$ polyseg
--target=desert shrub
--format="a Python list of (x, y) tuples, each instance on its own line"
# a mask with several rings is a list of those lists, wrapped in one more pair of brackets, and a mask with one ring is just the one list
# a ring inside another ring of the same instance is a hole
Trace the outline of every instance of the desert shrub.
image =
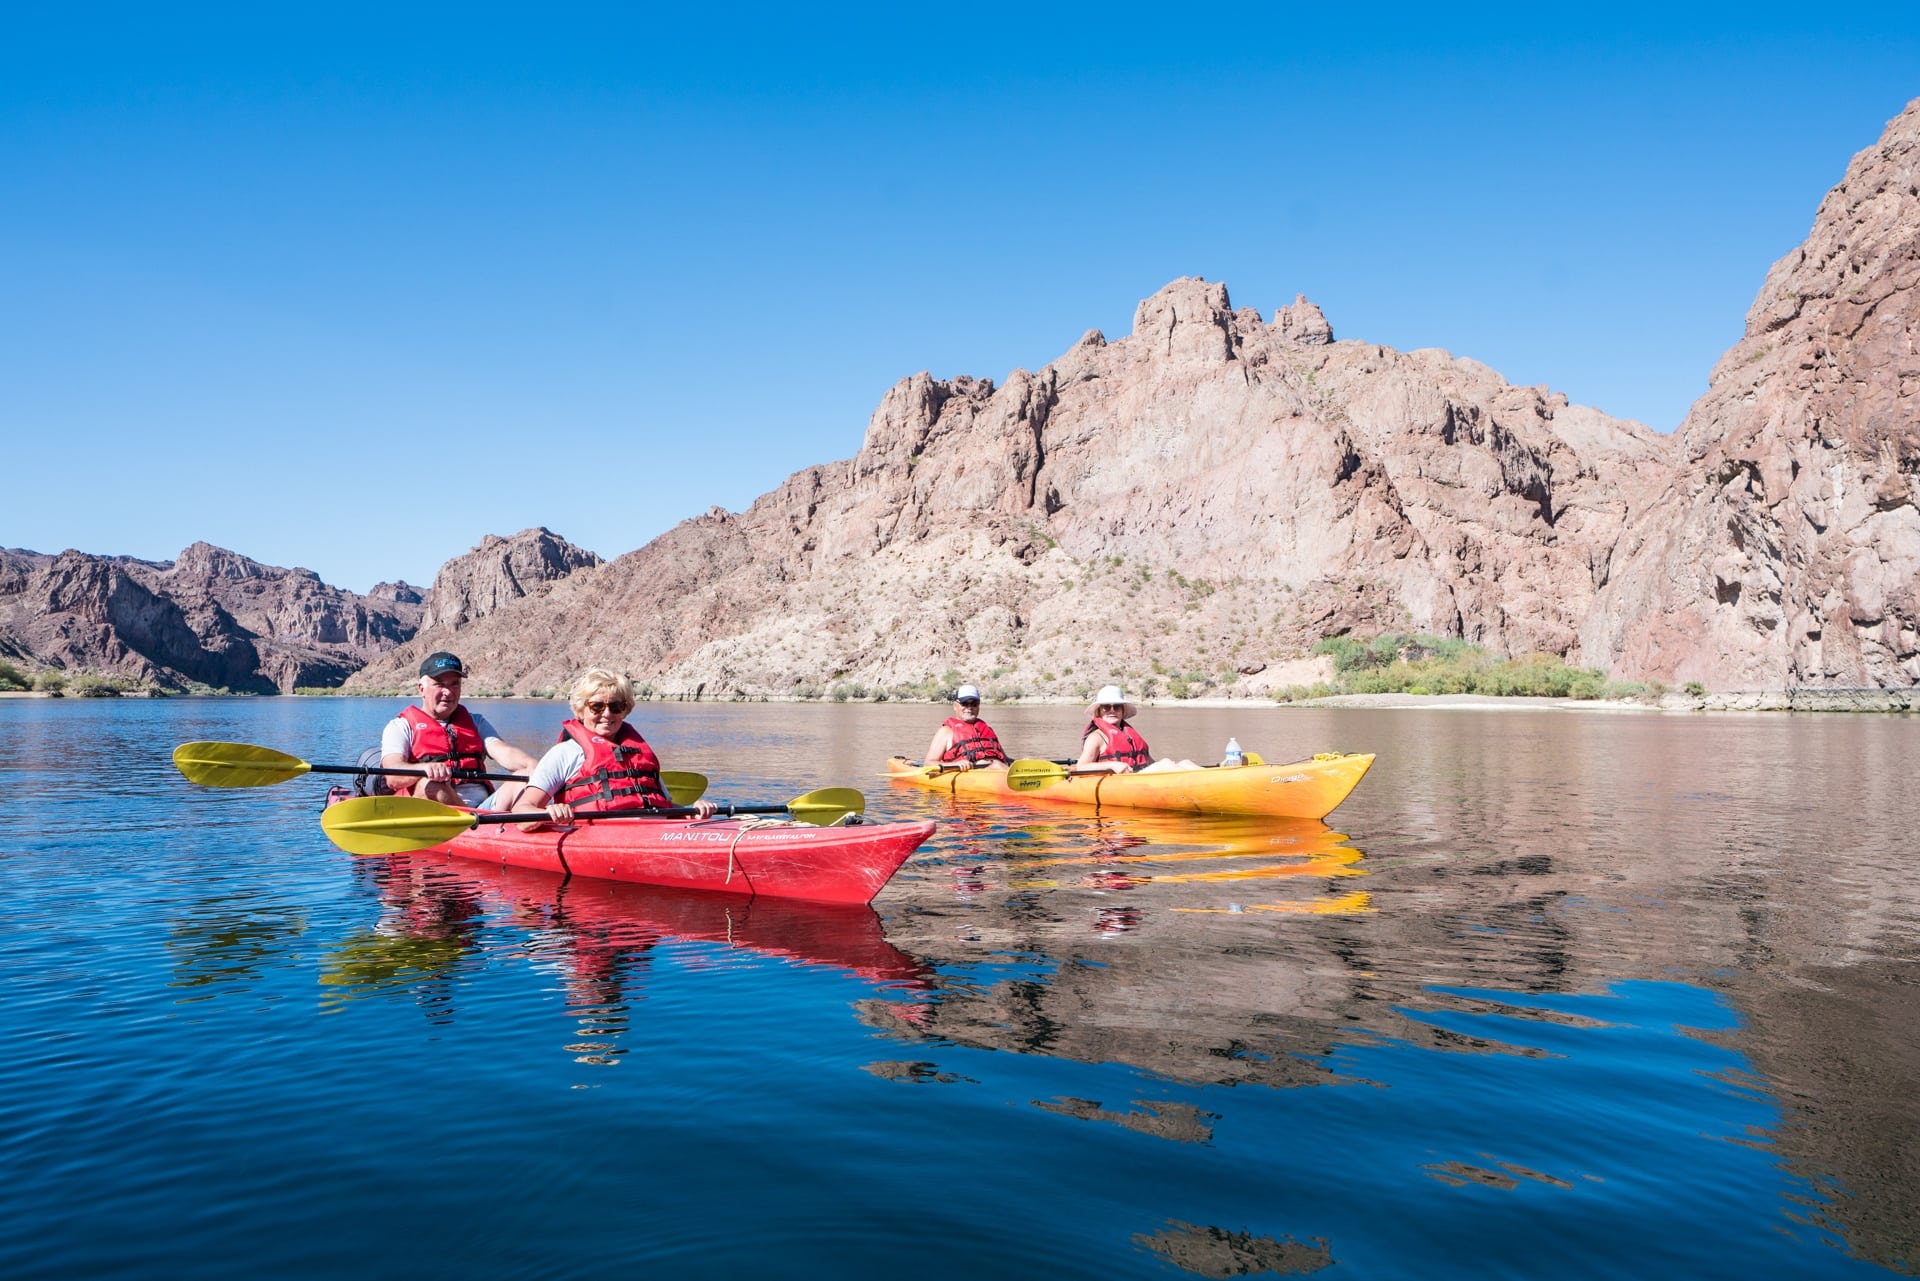
[(117, 697), (139, 688), (137, 683), (127, 678), (103, 676), (88, 673), (74, 676), (68, 681), (67, 688), (75, 696), (88, 698)]
[(1333, 656), (1341, 693), (1471, 694), (1592, 699), (1647, 696), (1644, 686), (1621, 686), (1630, 692), (1618, 693), (1600, 670), (1570, 667), (1557, 655), (1536, 653), (1505, 660), (1497, 659), (1478, 646), (1458, 638), (1386, 633), (1369, 640), (1348, 636), (1327, 638), (1314, 646), (1313, 653)]
[(1705, 686), (1700, 681), (1688, 681), (1683, 688), (1685, 693), (1692, 697), (1703, 697), (1707, 692)]
[(28, 690), (31, 686), (31, 680), (27, 673), (12, 663), (0, 659), (0, 690)]

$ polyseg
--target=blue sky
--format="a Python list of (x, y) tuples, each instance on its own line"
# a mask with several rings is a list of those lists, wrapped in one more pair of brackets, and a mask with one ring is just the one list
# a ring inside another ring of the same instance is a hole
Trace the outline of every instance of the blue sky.
[(1337, 334), (1406, 349), (1436, 345), (1662, 431), (1675, 428), (1740, 326), (1769, 264), (1803, 240), (1821, 196), (1920, 88), (1920, 6), (1624, 6), (1558, 19), (1534, 7), (1348, 6), (778, 7), (253, 5), (0, 7), (0, 545), (168, 558), (199, 538), (360, 591), (387, 577), (421, 584), (484, 535), (540, 525), (611, 557), (716, 504), (738, 510), (803, 466), (850, 456), (886, 387), (915, 371), (994, 378), (1052, 361), (1089, 327), (1124, 336), (1138, 301), (1179, 275), (1204, 275), (1265, 314), (1302, 292), (1323, 306)]

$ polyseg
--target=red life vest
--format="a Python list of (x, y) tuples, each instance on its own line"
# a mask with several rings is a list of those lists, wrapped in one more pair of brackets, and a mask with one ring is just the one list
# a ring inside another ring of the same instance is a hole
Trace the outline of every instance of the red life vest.
[(660, 781), (658, 757), (632, 726), (623, 723), (612, 741), (591, 732), (579, 720), (570, 718), (563, 723), (558, 743), (572, 739), (587, 754), (584, 764), (568, 779), (554, 800), (592, 810), (627, 810), (671, 807), (673, 803)]
[(1083, 743), (1086, 734), (1097, 733), (1101, 735), (1103, 747), (1095, 759), (1099, 762), (1122, 761), (1137, 771), (1150, 763), (1152, 758), (1146, 740), (1128, 723), (1123, 721), (1117, 730), (1104, 722), (1090, 721), (1083, 733)]
[(951, 741), (940, 757), (941, 762), (953, 762), (964, 758), (975, 764), (985, 761), (1008, 761), (1007, 757), (994, 731), (985, 722), (978, 719), (968, 722), (956, 716), (945, 719), (944, 726), (950, 731)]
[[(443, 725), (416, 703), (402, 709), (400, 716), (408, 722), (412, 732), (409, 760), (416, 763), (447, 761), (456, 771), (484, 772), (487, 754), (485, 744), (468, 710), (463, 706), (457, 707), (451, 719)], [(411, 794), (424, 779), (390, 781), (391, 790), (398, 795)], [(494, 783), (477, 780), (463, 780), (468, 783), (479, 782), (491, 793)]]

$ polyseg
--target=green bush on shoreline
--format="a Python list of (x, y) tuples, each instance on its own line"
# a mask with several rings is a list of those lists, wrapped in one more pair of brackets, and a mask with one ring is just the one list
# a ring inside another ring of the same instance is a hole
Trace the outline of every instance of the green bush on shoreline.
[(1536, 653), (1510, 659), (1498, 659), (1483, 648), (1459, 638), (1385, 633), (1368, 641), (1346, 636), (1325, 639), (1315, 645), (1312, 652), (1333, 656), (1338, 680), (1334, 692), (1355, 694), (1398, 693), (1422, 695), (1467, 694), (1508, 697), (1547, 697), (1583, 700), (1648, 700), (1659, 696), (1660, 688), (1637, 682), (1612, 681), (1599, 669), (1570, 667), (1560, 656)]

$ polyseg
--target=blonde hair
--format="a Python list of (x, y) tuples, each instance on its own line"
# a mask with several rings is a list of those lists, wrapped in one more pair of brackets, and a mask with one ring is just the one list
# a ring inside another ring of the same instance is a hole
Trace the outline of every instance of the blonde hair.
[(572, 686), (569, 697), (570, 706), (576, 718), (583, 716), (586, 702), (595, 694), (602, 691), (610, 691), (617, 700), (631, 709), (635, 701), (632, 684), (627, 676), (599, 667), (594, 667), (587, 670), (578, 677)]

